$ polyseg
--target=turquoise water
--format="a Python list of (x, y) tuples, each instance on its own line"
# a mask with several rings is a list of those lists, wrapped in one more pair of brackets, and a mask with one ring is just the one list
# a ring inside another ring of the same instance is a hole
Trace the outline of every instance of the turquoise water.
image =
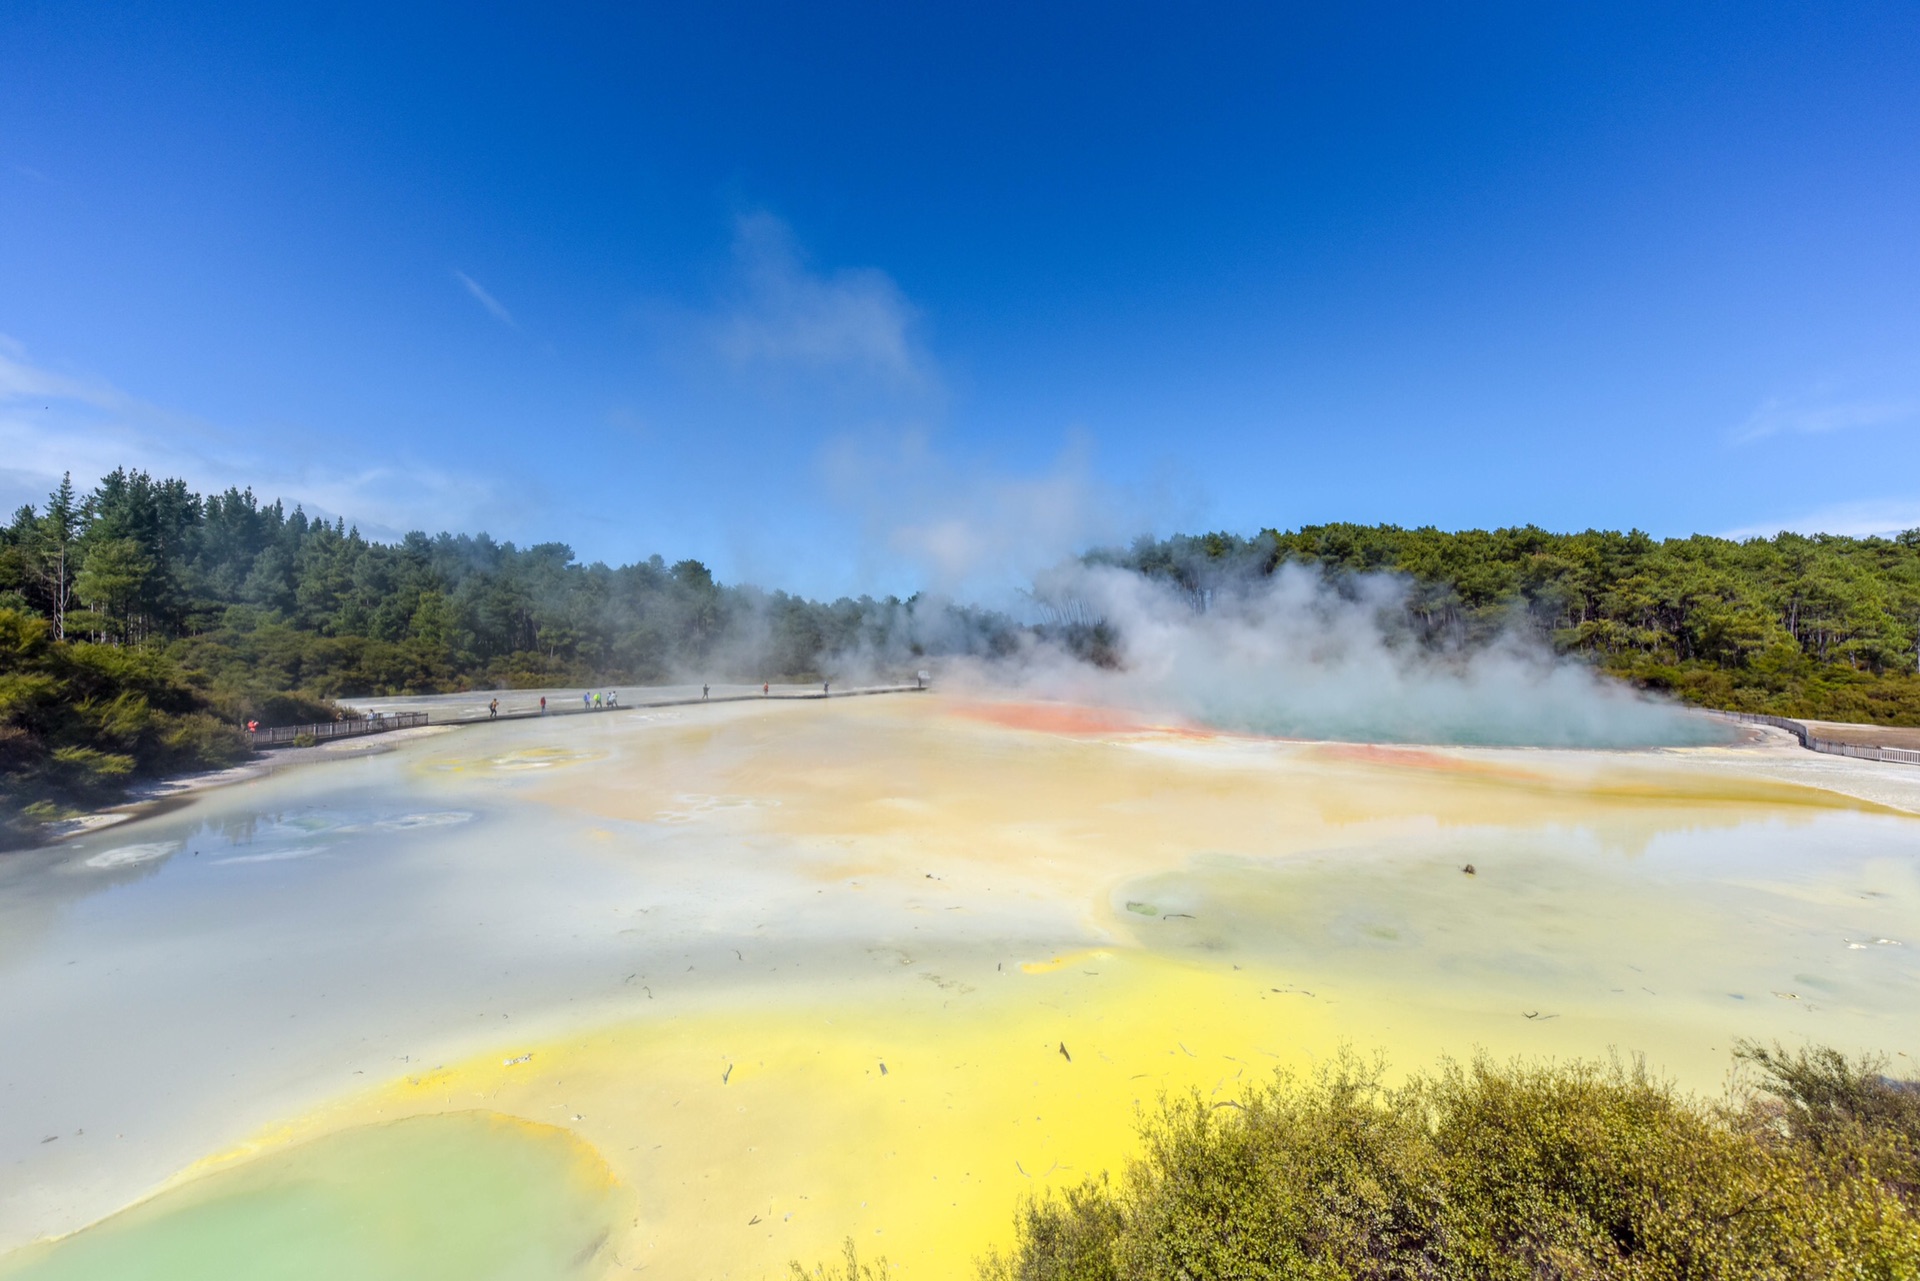
[(61, 1241), (27, 1249), (0, 1261), (0, 1278), (13, 1281), (422, 1281), (438, 1277), (475, 1281), (558, 1277), (603, 1272), (606, 1241), (622, 1207), (621, 1195), (594, 1152), (564, 1132), (475, 1111), (422, 1117), (342, 1132), (191, 1181)]

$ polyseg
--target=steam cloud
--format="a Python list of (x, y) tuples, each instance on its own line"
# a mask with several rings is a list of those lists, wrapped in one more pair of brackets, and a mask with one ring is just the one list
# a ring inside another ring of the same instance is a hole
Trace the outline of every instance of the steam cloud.
[[(1682, 746), (1727, 741), (1725, 729), (1704, 717), (1644, 695), (1550, 651), (1538, 641), (1511, 631), (1489, 646), (1437, 650), (1422, 643), (1406, 624), (1406, 582), (1389, 575), (1372, 575), (1332, 582), (1316, 570), (1295, 565), (1203, 595), (1112, 565), (1072, 564), (1043, 577), (1036, 594), (1055, 617), (1054, 639), (1033, 641), (1014, 660), (957, 665), (956, 677), (1012, 692), (1178, 716), (1221, 729), (1295, 737), (1357, 741), (1580, 747)], [(1096, 665), (1082, 657), (1089, 634), (1109, 648), (1110, 665)], [(1061, 643), (1061, 633), (1081, 638), (1079, 645)]]

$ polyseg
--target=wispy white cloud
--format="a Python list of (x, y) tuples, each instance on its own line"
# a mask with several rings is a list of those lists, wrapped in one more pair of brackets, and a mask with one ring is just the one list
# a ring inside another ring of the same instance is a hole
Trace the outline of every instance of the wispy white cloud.
[(1056, 458), (1045, 466), (1022, 473), (943, 453), (925, 430), (911, 429), (892, 435), (868, 433), (838, 437), (823, 450), (821, 468), (829, 495), (860, 514), (868, 532), (862, 544), (870, 553), (914, 566), (920, 583), (936, 591), (1005, 602), (1040, 571), (1090, 547), (1124, 542), (1153, 527), (1152, 515), (1170, 504), (1167, 495), (1147, 495), (1104, 483), (1094, 472), (1092, 444), (1082, 435), (1071, 435)]
[(1777, 521), (1755, 523), (1725, 532), (1722, 536), (1736, 540), (1756, 537), (1769, 538), (1783, 531), (1809, 535), (1821, 533), (1852, 537), (1889, 536), (1920, 527), (1920, 498), (1865, 500), (1831, 505)]
[(476, 280), (461, 270), (455, 269), (453, 275), (472, 297), (497, 320), (510, 327), (517, 327), (515, 320), (507, 308)]
[(39, 504), (67, 471), (83, 491), (118, 466), (185, 480), (201, 493), (251, 487), (264, 501), (279, 497), (314, 514), (341, 516), (373, 538), (392, 538), (411, 528), (476, 528), (487, 514), (496, 512), (500, 494), (492, 483), (468, 474), (393, 459), (339, 460), (339, 442), (329, 436), (327, 458), (305, 458), (287, 446), (311, 433), (273, 432), (280, 448), (269, 455), (255, 445), (261, 433), (235, 431), (157, 406), (94, 377), (60, 372), (34, 362), (18, 343), (0, 334), (0, 511), (26, 503)]
[(661, 331), (698, 334), (706, 340), (701, 356), (718, 356), (727, 385), (753, 383), (805, 430), (820, 431), (816, 468), (824, 498), (860, 523), (851, 577), (893, 591), (902, 584), (1011, 605), (1036, 572), (1092, 545), (1128, 541), (1170, 508), (1171, 496), (1115, 487), (1097, 476), (1089, 436), (1069, 431), (1054, 459), (1010, 465), (940, 438), (946, 391), (940, 363), (924, 338), (921, 309), (887, 273), (874, 267), (824, 268), (812, 263), (784, 221), (762, 210), (735, 219), (732, 270), (718, 296), (705, 308), (666, 318)]
[(1821, 435), (1856, 428), (1892, 425), (1920, 419), (1920, 401), (1892, 399), (1872, 400), (1839, 400), (1768, 398), (1734, 432), (1735, 443), (1747, 443), (1779, 435)]
[(123, 409), (132, 405), (131, 400), (111, 386), (84, 378), (61, 374), (33, 364), (28, 360), (24, 347), (9, 336), (0, 335), (0, 406), (35, 400), (72, 402), (99, 409)]
[(738, 366), (760, 366), (872, 377), (903, 387), (921, 386), (934, 380), (933, 364), (913, 335), (919, 313), (889, 276), (871, 267), (819, 273), (810, 267), (789, 228), (777, 217), (763, 212), (740, 216), (735, 228), (736, 287), (711, 330), (716, 346), (726, 359)]

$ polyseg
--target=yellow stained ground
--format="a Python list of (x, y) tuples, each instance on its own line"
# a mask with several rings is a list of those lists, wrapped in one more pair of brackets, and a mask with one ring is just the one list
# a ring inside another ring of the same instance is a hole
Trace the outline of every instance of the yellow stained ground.
[(1233, 1090), (1332, 1036), (1322, 1013), (1241, 984), (1233, 991), (1184, 966), (1136, 955), (1092, 951), (1040, 974), (1013, 973), (980, 1001), (942, 1009), (936, 987), (898, 984), (820, 1006), (737, 1008), (601, 1029), (501, 1057), (491, 1055), (403, 1081), (295, 1122), (210, 1165), (366, 1122), (436, 1111), (484, 1110), (567, 1126), (593, 1146), (633, 1193), (630, 1223), (597, 1261), (612, 1276), (642, 1269), (671, 1276), (780, 1276), (795, 1257), (812, 1262), (837, 1256), (843, 1239), (852, 1235), (865, 1255), (886, 1255), (909, 1276), (967, 1276), (973, 1258), (1005, 1235), (1020, 1195), (1122, 1165), (1130, 1146), (1133, 1109), (1169, 1089)]
[(1152, 729), (1078, 735), (1023, 730), (1020, 705), (944, 706), (931, 700), (871, 701), (819, 717), (800, 707), (677, 725), (669, 731), (630, 736), (592, 766), (555, 771), (527, 795), (573, 812), (641, 822), (680, 821), (691, 804), (730, 806), (766, 828), (811, 844), (821, 878), (891, 878), (904, 886), (935, 870), (949, 894), (1020, 891), (1082, 906), (1090, 919), (1104, 916), (1104, 890), (1131, 876), (1181, 865), (1203, 851), (1269, 858), (1356, 840), (1492, 825), (1509, 831), (1590, 826), (1616, 847), (1631, 850), (1663, 831), (1836, 810), (1894, 812), (1828, 790), (1688, 768), (1693, 753), (1626, 755), (1304, 744)]
[[(1133, 1146), (1132, 1112), (1166, 1090), (1236, 1091), (1282, 1065), (1303, 1066), (1348, 1042), (1414, 1067), (1439, 1052), (1590, 1054), (1635, 1041), (1631, 1013), (1536, 1024), (1465, 1001), (1447, 1004), (1419, 981), (1347, 993), (1337, 1004), (1295, 990), (1292, 975), (1242, 956), (1194, 957), (1147, 949), (1112, 896), (1128, 880), (1182, 869), (1204, 854), (1268, 860), (1306, 852), (1415, 845), (1451, 830), (1590, 834), (1606, 849), (1633, 856), (1662, 833), (1880, 808), (1829, 792), (1695, 768), (1712, 753), (1645, 756), (1338, 747), (1216, 737), (1130, 726), (1067, 734), (1022, 708), (874, 699), (831, 708), (773, 707), (611, 731), (545, 770), (526, 751), (495, 763), (529, 801), (613, 821), (707, 823), (716, 842), (772, 832), (800, 851), (797, 872), (861, 903), (986, 939), (1009, 904), (1058, 908), (1063, 947), (989, 961), (944, 975), (910, 964), (807, 992), (765, 989), (498, 1051), (387, 1085), (293, 1121), (200, 1169), (371, 1120), (473, 1107), (568, 1128), (592, 1145), (631, 1192), (630, 1220), (589, 1266), (607, 1275), (771, 1277), (835, 1255), (844, 1236), (913, 1277), (964, 1277), (981, 1250), (1006, 1240), (1020, 1196), (1121, 1166)], [(1665, 1066), (1697, 1086), (1715, 1083), (1727, 1048), (1667, 1031)], [(449, 739), (417, 768), (481, 770), (489, 762)], [(1685, 905), (1648, 904), (1651, 920), (1680, 920)], [(1609, 941), (1587, 937), (1568, 946), (1597, 956)]]

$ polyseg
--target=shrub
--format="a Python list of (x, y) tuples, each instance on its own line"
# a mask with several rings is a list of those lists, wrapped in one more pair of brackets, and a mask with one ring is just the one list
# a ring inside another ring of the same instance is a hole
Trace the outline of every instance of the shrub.
[(161, 772), (222, 766), (241, 760), (247, 749), (243, 735), (231, 724), (223, 724), (206, 695), (159, 652), (149, 649), (54, 640), (46, 620), (0, 605), (0, 848), (30, 843), (41, 837), (43, 825), (75, 810), (123, 799), (129, 783)]
[(131, 755), (103, 751), (89, 747), (64, 746), (54, 749), (44, 771), (45, 777), (63, 792), (79, 800), (97, 802), (111, 799), (134, 772), (137, 763)]
[(1115, 1185), (1104, 1178), (1027, 1202), (1017, 1214), (1013, 1248), (980, 1264), (985, 1281), (1193, 1281), (1200, 1278), (1404, 1281), (1617, 1278), (1650, 1281), (1715, 1278), (1920, 1277), (1920, 1229), (1910, 1180), (1920, 1096), (1913, 1083), (1888, 1081), (1875, 1062), (1824, 1051), (1756, 1051), (1741, 1053), (1763, 1073), (1758, 1091), (1719, 1107), (1681, 1093), (1637, 1064), (1447, 1064), (1387, 1088), (1381, 1066), (1344, 1055), (1310, 1077), (1282, 1076), (1231, 1101), (1211, 1102), (1196, 1093), (1166, 1101), (1142, 1123), (1142, 1151)]
[(167, 719), (160, 736), (162, 750), (159, 763), (168, 768), (202, 768), (230, 766), (245, 759), (250, 751), (246, 733), (232, 725), (201, 711)]
[(1851, 1058), (1831, 1048), (1815, 1046), (1789, 1052), (1777, 1044), (1769, 1048), (1743, 1041), (1736, 1048), (1736, 1058), (1759, 1071), (1759, 1090), (1747, 1098), (1739, 1116), (1750, 1133), (1794, 1148), (1805, 1149), (1840, 1168), (1842, 1181), (1859, 1182), (1859, 1176), (1896, 1196), (1909, 1214), (1920, 1213), (1920, 1082), (1888, 1077), (1884, 1056)]

